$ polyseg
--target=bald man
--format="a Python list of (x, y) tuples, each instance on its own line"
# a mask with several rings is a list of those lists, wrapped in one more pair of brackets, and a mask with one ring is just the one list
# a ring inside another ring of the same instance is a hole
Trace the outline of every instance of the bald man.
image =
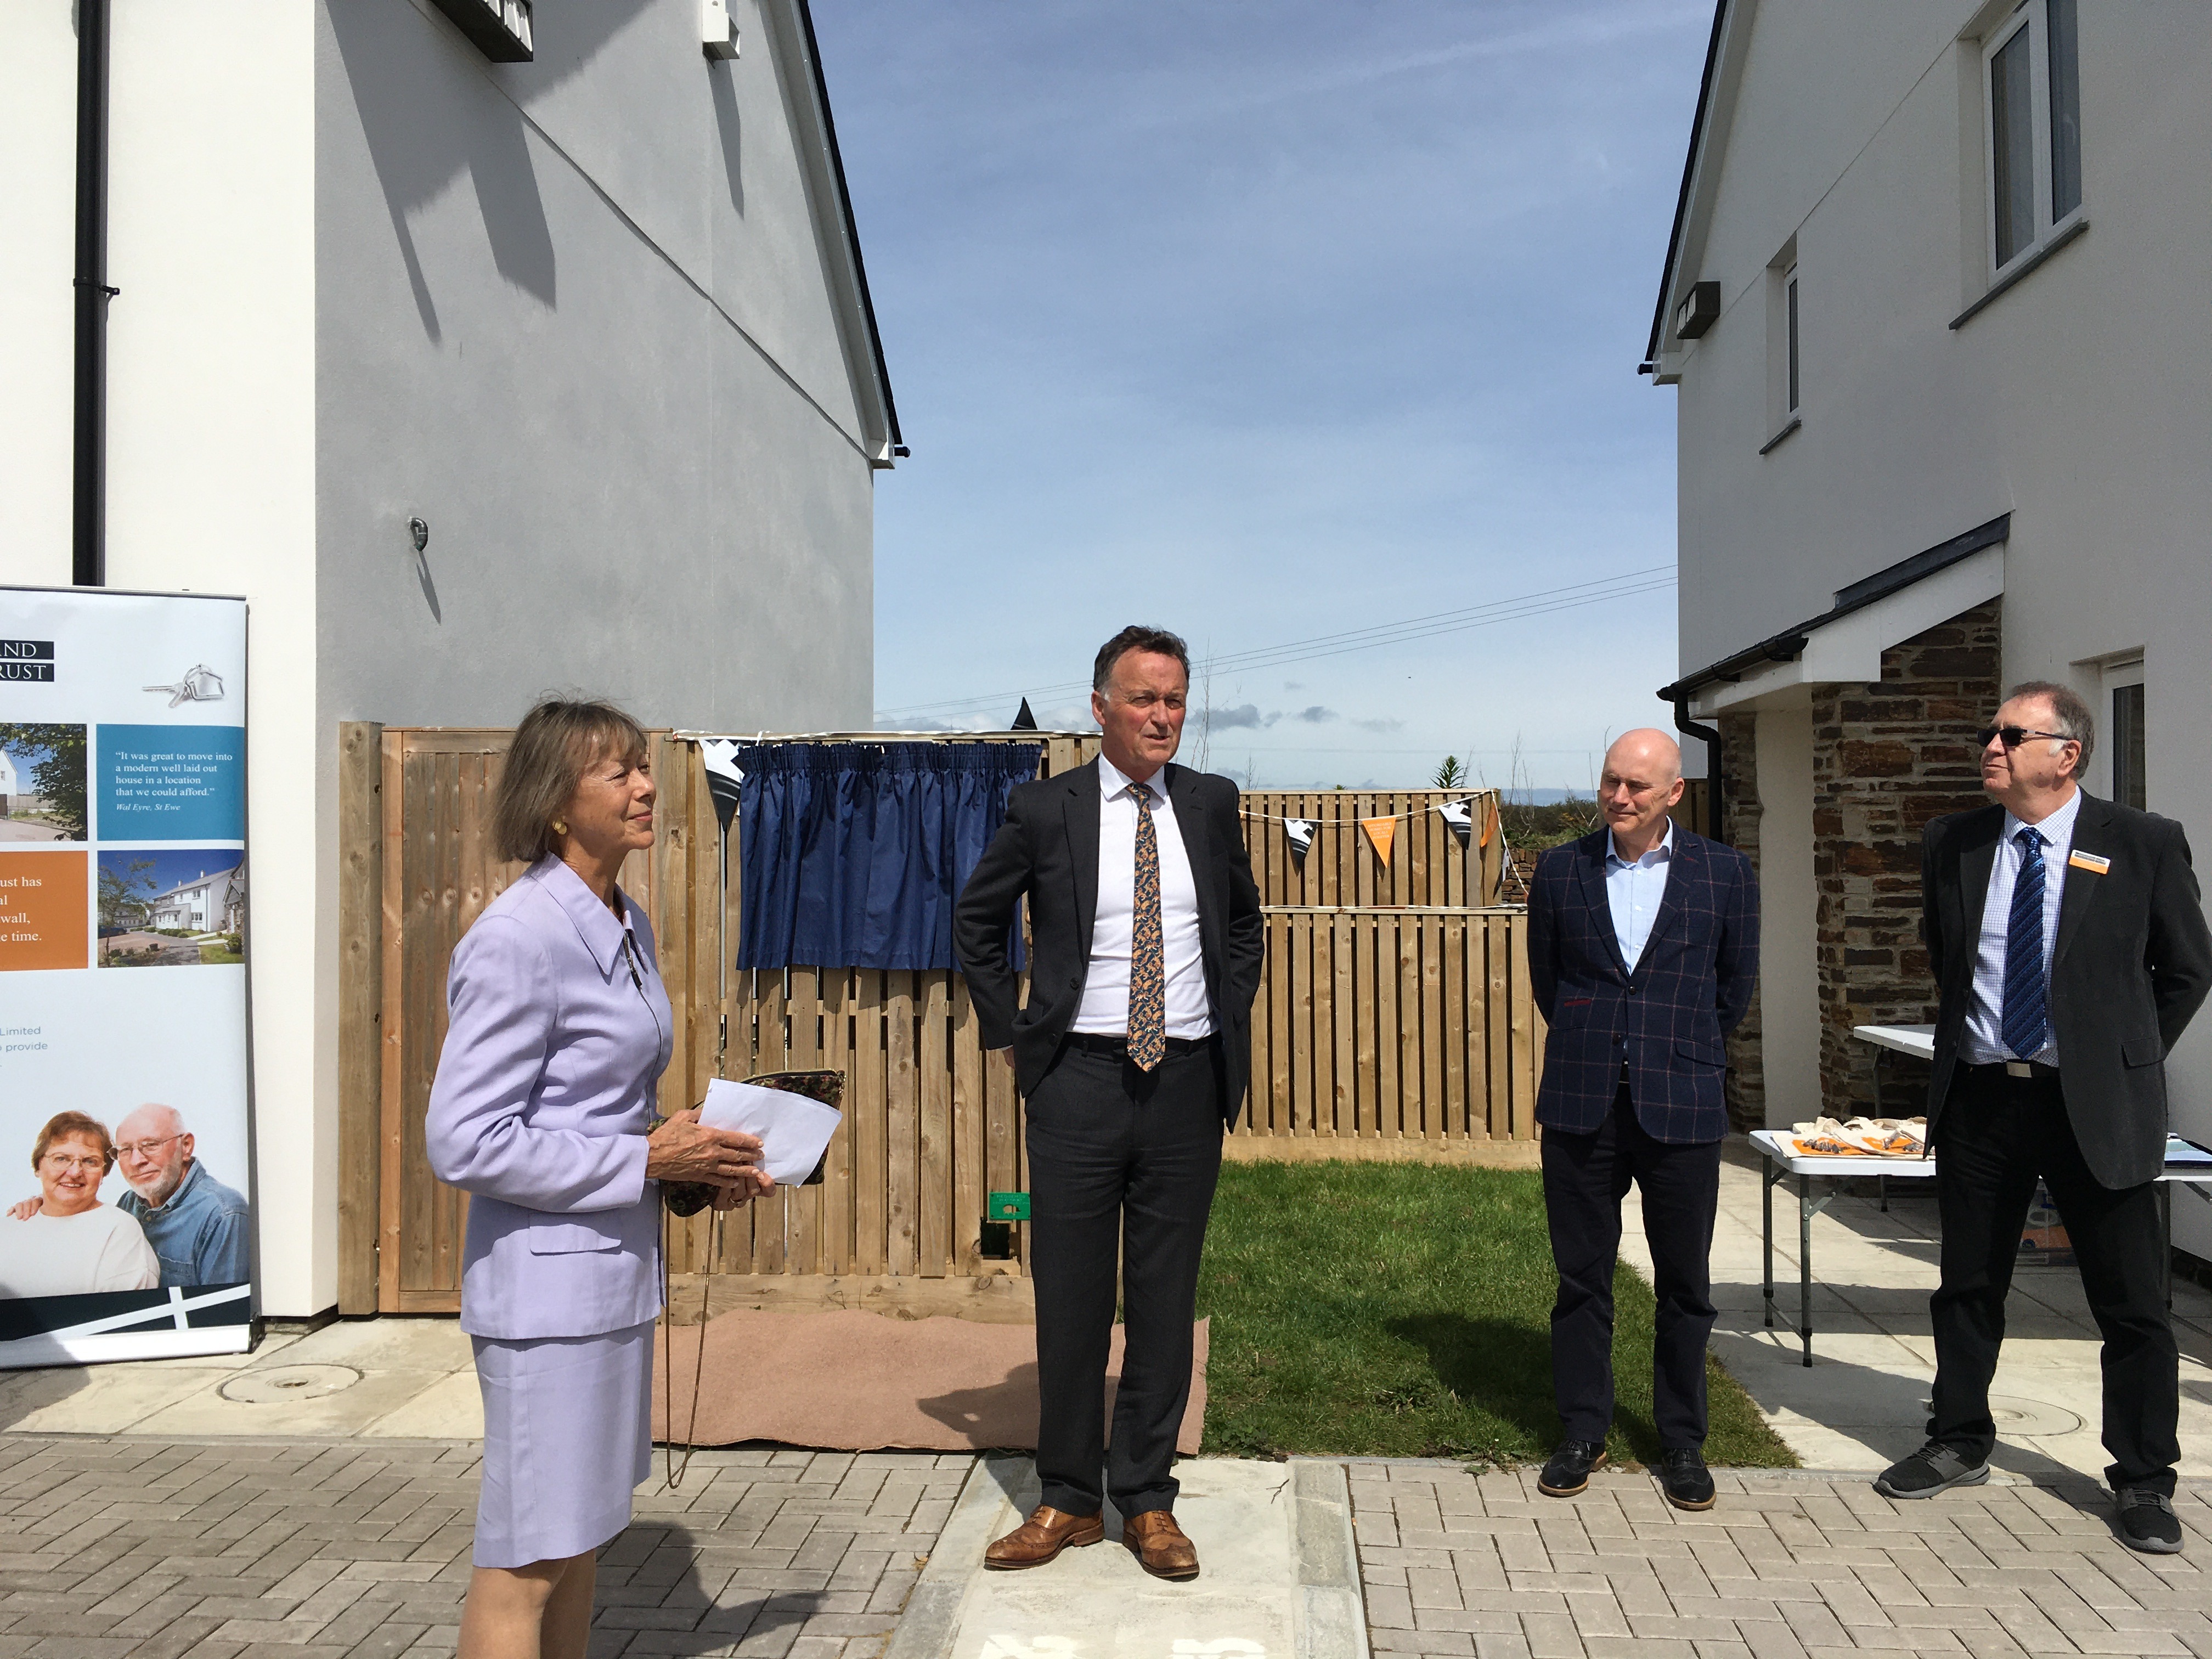
[(1714, 1318), (1709, 1266), (1725, 1117), (1723, 1037), (1743, 1018), (1757, 978), (1758, 897), (1755, 874), (1742, 854), (1674, 824), (1668, 815), (1684, 793), (1679, 747), (1663, 732), (1646, 728), (1625, 733), (1607, 750), (1598, 794), (1604, 827), (1541, 855), (1530, 889), (1528, 935), (1533, 992), (1549, 1026), (1537, 1108), (1549, 1232), (1560, 1283), (1552, 1319), (1554, 1390), (1565, 1437), (1539, 1479), (1547, 1496), (1574, 1497), (1602, 1462), (1613, 1412), (1612, 1280), (1621, 1231), (1620, 1202), (1632, 1181), (1639, 1189), (1657, 1299), (1654, 1415), (1663, 1453), (1658, 1480), (1669, 1503), (1686, 1510), (1711, 1508), (1716, 1491), (1701, 1455), (1706, 1433), (1705, 1348)]

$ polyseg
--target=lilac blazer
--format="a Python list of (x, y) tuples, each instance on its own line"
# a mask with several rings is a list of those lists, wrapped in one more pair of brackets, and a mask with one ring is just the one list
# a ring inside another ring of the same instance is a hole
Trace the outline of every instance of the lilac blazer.
[(437, 1177), (471, 1194), (463, 1267), (461, 1328), (474, 1335), (507, 1340), (597, 1334), (642, 1323), (659, 1311), (658, 1185), (645, 1176), (655, 1082), (672, 1055), (672, 1020), (644, 912), (623, 895), (636, 950), (625, 949), (625, 929), (571, 868), (549, 855), (488, 906), (454, 950), (448, 978), (449, 1025), (429, 1101), (426, 1132), (428, 1160)]

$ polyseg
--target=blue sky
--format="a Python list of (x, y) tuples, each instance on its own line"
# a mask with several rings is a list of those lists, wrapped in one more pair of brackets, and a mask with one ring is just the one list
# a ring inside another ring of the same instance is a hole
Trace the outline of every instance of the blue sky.
[[(1652, 691), (1674, 675), (1673, 395), (1638, 377), (1711, 17), (1711, 0), (1270, 0), (1175, 7), (825, 0), (814, 9), (879, 321), (912, 459), (878, 479), (876, 705), (883, 728), (1002, 726), (1025, 690), (1045, 724), (1088, 724), (1081, 690), (1099, 641), (1129, 620), (1176, 628), (1200, 656), (1245, 657), (1200, 679), (1183, 756), (1264, 787), (1418, 784), (1455, 751), (1491, 782), (1543, 786), (1588, 787), (1608, 732), (1668, 719)], [(1350, 652), (1338, 635), (1532, 596), (1516, 619)]]

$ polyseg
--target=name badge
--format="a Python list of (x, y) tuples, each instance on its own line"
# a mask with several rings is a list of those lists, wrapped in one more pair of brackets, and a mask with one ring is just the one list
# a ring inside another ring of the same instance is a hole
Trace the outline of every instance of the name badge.
[(2111, 859), (2096, 854), (2078, 850), (2069, 852), (2069, 866), (2084, 870), (2093, 874), (2102, 875), (2109, 872)]

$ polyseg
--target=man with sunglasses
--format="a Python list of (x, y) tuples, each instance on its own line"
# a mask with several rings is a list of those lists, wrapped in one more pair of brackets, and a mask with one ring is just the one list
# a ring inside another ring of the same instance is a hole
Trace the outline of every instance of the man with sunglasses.
[(2103, 1340), (2104, 1438), (2123, 1540), (2141, 1552), (2178, 1553), (2183, 1535), (2171, 1502), (2178, 1462), (2179, 1354), (2164, 1301), (2164, 1247), (2154, 1188), (2168, 1128), (2163, 1062), (2212, 986), (2212, 946), (2181, 825), (2084, 793), (2077, 783), (2094, 746), (2093, 717), (2072, 690), (2045, 681), (2017, 685), (1979, 737), (1982, 782), (1993, 804), (1931, 822), (1923, 845), (1923, 933), (1940, 996), (1929, 1106), (1942, 1232), (1940, 1285), (1930, 1303), (1936, 1367), (1929, 1443), (1875, 1482), (1890, 1498), (1915, 1498), (1986, 1480), (1996, 1436), (1987, 1395), (2004, 1333), (2004, 1300), (2037, 1178), (2045, 1182), (2062, 1214)]

